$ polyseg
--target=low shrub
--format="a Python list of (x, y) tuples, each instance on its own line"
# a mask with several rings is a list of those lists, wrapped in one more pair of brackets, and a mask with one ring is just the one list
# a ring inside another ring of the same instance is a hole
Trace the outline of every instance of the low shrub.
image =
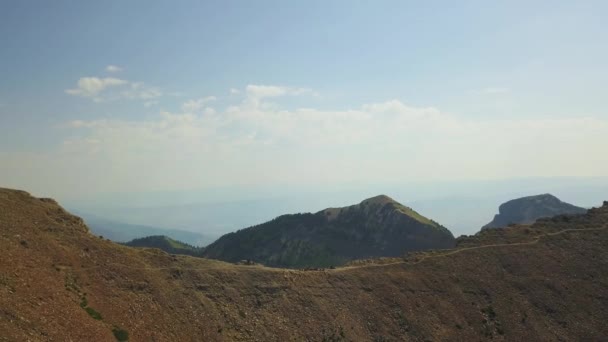
[(101, 314), (92, 308), (90, 307), (84, 307), (85, 311), (93, 318), (97, 320), (102, 320), (102, 318)]
[(117, 341), (128, 341), (129, 339), (129, 335), (127, 331), (116, 327), (112, 329), (112, 331)]

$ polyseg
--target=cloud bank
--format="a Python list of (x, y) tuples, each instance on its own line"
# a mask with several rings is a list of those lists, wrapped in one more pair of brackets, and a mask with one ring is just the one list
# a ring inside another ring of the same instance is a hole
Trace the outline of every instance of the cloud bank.
[[(212, 107), (216, 97), (205, 97), (185, 101), (176, 112), (161, 111), (154, 117), (143, 120), (128, 120), (101, 118), (94, 120), (73, 120), (62, 126), (68, 138), (51, 152), (26, 155), (4, 155), (2, 168), (25, 164), (18, 176), (34, 183), (37, 177), (34, 170), (44, 169), (46, 173), (44, 184), (55, 184), (71, 191), (128, 191), (196, 188), (229, 185), (254, 184), (319, 184), (385, 181), (397, 182), (445, 180), (490, 179), (543, 176), (602, 176), (608, 174), (608, 159), (603, 158), (608, 121), (595, 118), (540, 118), (501, 120), (469, 120), (433, 107), (414, 107), (397, 99), (363, 105), (357, 108), (337, 110), (314, 108), (287, 109), (270, 102), (278, 97), (311, 94), (308, 90), (286, 87), (251, 85), (246, 87), (239, 102), (226, 105), (223, 109)], [(120, 82), (107, 80), (100, 82), (82, 82), (82, 92), (99, 93), (106, 87), (124, 85)]]

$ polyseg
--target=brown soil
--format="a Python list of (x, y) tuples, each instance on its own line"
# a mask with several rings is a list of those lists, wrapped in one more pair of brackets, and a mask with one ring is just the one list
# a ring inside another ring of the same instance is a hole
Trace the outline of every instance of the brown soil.
[(0, 189), (0, 341), (116, 341), (112, 329), (124, 329), (132, 341), (468, 341), (488, 340), (533, 341), (602, 340), (608, 335), (608, 206), (592, 210), (587, 215), (543, 221), (530, 226), (517, 226), (460, 240), (461, 249), (413, 254), (403, 259), (358, 262), (335, 270), (300, 271), (232, 264), (185, 256), (173, 256), (154, 249), (136, 249), (122, 246), (89, 234), (82, 220), (67, 213), (53, 201), (34, 198), (23, 192)]

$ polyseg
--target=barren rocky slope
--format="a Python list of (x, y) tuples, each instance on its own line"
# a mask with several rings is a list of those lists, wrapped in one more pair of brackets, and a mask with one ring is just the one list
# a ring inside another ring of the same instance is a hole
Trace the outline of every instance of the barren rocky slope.
[(450, 340), (473, 341), (490, 339), (516, 341), (601, 340), (608, 336), (608, 230), (608, 205), (573, 218), (559, 218), (538, 222), (526, 233), (526, 227), (508, 228), (500, 240), (489, 235), (467, 238), (457, 250), (415, 254), (406, 259), (396, 259), (385, 265), (369, 263), (332, 270), (302, 271), (237, 265), (185, 256), (172, 256), (158, 250), (129, 248), (90, 235), (81, 220), (65, 212), (53, 201), (34, 198), (21, 191), (0, 189), (0, 341), (111, 341), (128, 336), (133, 341), (428, 341)]

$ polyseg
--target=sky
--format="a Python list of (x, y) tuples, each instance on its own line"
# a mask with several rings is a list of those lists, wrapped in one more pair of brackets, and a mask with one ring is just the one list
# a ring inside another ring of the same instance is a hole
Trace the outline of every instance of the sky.
[(605, 101), (608, 89), (608, 2), (604, 1), (206, 1), (53, 1), (7, 0), (0, 3), (0, 186), (23, 189), (47, 197), (74, 199), (112, 193), (251, 187), (313, 188), (324, 189), (347, 183), (362, 186), (400, 182), (480, 181), (545, 177), (595, 178), (608, 176), (608, 114)]

